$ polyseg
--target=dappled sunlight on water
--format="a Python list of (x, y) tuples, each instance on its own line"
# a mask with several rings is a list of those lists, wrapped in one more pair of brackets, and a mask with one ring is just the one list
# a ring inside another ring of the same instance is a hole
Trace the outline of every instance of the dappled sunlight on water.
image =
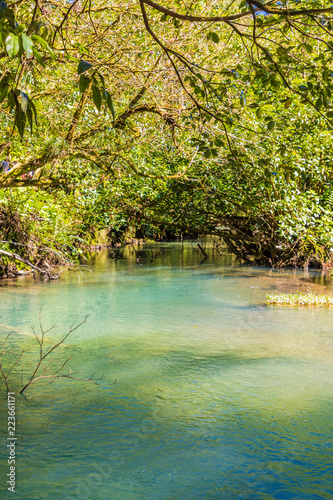
[[(57, 282), (27, 279), (1, 283), (2, 339), (12, 330), (12, 349), (26, 348), (30, 357), (36, 352), (31, 326), (38, 323), (38, 312), (43, 303), (42, 321), (45, 326), (58, 325), (48, 336), (51, 346), (71, 325), (89, 314), (88, 321), (68, 339), (58, 354), (59, 363), (72, 355), (71, 367), (84, 375), (105, 375), (101, 386), (63, 379), (55, 383), (37, 383), (22, 397), (17, 396), (19, 449), (17, 490), (21, 499), (176, 499), (232, 499), (333, 498), (332, 482), (333, 338), (333, 308), (278, 308), (264, 305), (266, 294), (310, 289), (317, 292), (333, 294), (330, 279), (320, 280), (320, 272), (286, 271), (238, 266), (231, 255), (214, 253), (203, 264), (195, 243), (186, 242), (183, 249), (179, 243), (154, 245), (140, 251), (140, 262), (130, 248), (126, 249), (128, 259), (110, 260), (105, 252), (94, 255), (88, 265), (91, 272), (64, 271)], [(1, 470), (6, 475), (7, 463), (1, 460)], [(5, 419), (5, 398), (4, 394), (1, 421)], [(3, 444), (7, 435), (2, 431)]]

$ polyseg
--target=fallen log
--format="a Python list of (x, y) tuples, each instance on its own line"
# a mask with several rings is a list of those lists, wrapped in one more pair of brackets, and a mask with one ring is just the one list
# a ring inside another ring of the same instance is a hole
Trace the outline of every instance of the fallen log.
[(47, 276), (48, 279), (55, 279), (60, 276), (53, 277), (50, 273), (50, 272), (44, 269), (38, 267), (33, 264), (32, 263), (16, 254), (3, 250), (0, 249), (0, 254), (4, 255), (10, 258), (11, 259), (19, 261), (30, 267), (36, 271)]

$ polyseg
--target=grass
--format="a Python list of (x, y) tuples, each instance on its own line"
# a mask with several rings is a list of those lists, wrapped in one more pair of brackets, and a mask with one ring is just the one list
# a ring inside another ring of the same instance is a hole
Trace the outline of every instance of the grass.
[(266, 295), (266, 303), (269, 304), (279, 305), (296, 306), (333, 306), (333, 297), (325, 295), (316, 295), (315, 292), (298, 292), (294, 293), (275, 295)]

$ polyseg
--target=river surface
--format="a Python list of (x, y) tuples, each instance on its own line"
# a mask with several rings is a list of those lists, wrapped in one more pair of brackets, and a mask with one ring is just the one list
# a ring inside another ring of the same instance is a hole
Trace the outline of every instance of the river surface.
[[(286, 271), (241, 266), (227, 253), (214, 251), (207, 243), (209, 257), (204, 263), (195, 242), (148, 245), (140, 249), (126, 248), (124, 258), (112, 260), (106, 251), (90, 256), (86, 267), (63, 272), (57, 281), (29, 278), (1, 281), (0, 286), (1, 313), (0, 340), (12, 331), (8, 344), (10, 351), (3, 358), (4, 368), (10, 366), (24, 347), (23, 372), (20, 363), (13, 368), (12, 377), (16, 392), (16, 494), (7, 491), (7, 396), (1, 379), (1, 499), (96, 500), (297, 499), (333, 499), (333, 308), (282, 308), (264, 305), (266, 294), (309, 289), (333, 295), (330, 279), (323, 279), (320, 272)], [(38, 346), (30, 325), (39, 336), (38, 315), (42, 305), (41, 320), (45, 330), (55, 325), (45, 336), (46, 345), (52, 347), (71, 326), (88, 316), (87, 322), (71, 334), (54, 353), (53, 371), (71, 356), (67, 366), (80, 378), (105, 376), (100, 385), (69, 379), (45, 379), (32, 384), (22, 396), (17, 393), (34, 366), (26, 364), (38, 358)]]

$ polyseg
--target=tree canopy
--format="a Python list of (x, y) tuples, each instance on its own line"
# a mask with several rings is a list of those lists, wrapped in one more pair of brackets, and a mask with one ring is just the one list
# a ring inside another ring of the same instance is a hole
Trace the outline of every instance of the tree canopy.
[(255, 258), (257, 262), (272, 265), (305, 264), (312, 259), (322, 262), (329, 259), (332, 246), (332, 168), (331, 137), (333, 114), (331, 95), (333, 90), (332, 71), (333, 49), (331, 27), (333, 8), (324, 2), (293, 1), (263, 2), (252, 0), (231, 3), (214, 1), (184, 2), (175, 0), (166, 3), (147, 0), (122, 2), (95, 0), (51, 1), (0, 3), (0, 89), (1, 151), (12, 167), (0, 177), (0, 188), (35, 187), (77, 194), (75, 204), (83, 197), (94, 220), (103, 209), (99, 224), (112, 226), (114, 230), (130, 226), (133, 220), (141, 227), (169, 227), (174, 231), (203, 232), (223, 236), (232, 250), (245, 260)]

